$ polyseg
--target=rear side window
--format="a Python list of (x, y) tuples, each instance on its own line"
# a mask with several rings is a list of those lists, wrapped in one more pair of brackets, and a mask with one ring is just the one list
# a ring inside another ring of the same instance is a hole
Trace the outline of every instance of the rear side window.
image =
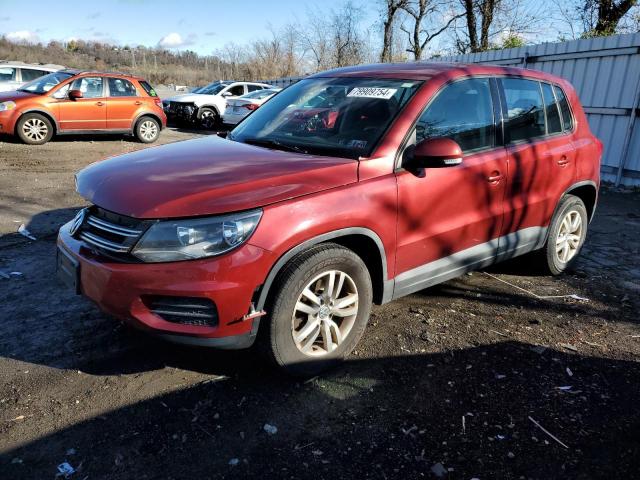
[(562, 132), (562, 128), (559, 108), (558, 103), (553, 93), (552, 86), (546, 83), (541, 83), (542, 87), (545, 109), (547, 124), (547, 133), (550, 134), (558, 133)]
[(464, 152), (489, 148), (495, 146), (494, 118), (489, 79), (485, 78), (476, 78), (454, 82), (445, 88), (428, 107), (418, 120), (416, 127), (416, 142), (429, 138), (446, 137), (456, 141)]
[(0, 81), (15, 81), (16, 79), (16, 70), (15, 68), (7, 67), (0, 67)]
[(142, 87), (149, 96), (153, 97), (157, 97), (157, 94), (153, 87), (146, 81), (145, 82), (144, 80), (139, 82)]
[(542, 95), (539, 82), (530, 80), (515, 78), (504, 78), (502, 81), (506, 98), (507, 114), (507, 127), (509, 134), (510, 141), (514, 142), (521, 140), (525, 140), (545, 135), (545, 122), (543, 106)]
[(262, 86), (249, 84), (248, 86), (247, 84), (248, 91), (251, 92), (259, 90), (262, 90), (263, 88)]
[(558, 87), (554, 85), (554, 89), (562, 114), (563, 127), (565, 131), (569, 131), (573, 129), (573, 119), (570, 107), (567, 99), (562, 90)]
[(137, 91), (133, 84), (129, 81), (124, 79), (116, 78), (108, 78), (109, 92), (110, 97), (126, 97), (137, 96)]
[(22, 81), (25, 82), (29, 82), (47, 74), (50, 73), (45, 71), (33, 69), (28, 69), (22, 68), (21, 71), (22, 77)]

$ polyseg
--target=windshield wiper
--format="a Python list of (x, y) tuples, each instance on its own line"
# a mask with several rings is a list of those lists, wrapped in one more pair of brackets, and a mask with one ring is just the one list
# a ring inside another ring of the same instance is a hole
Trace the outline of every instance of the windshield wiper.
[(283, 143), (277, 140), (269, 139), (250, 138), (244, 140), (244, 143), (259, 146), (276, 149), (306, 154), (308, 154), (308, 151), (300, 147), (294, 145), (288, 144)]

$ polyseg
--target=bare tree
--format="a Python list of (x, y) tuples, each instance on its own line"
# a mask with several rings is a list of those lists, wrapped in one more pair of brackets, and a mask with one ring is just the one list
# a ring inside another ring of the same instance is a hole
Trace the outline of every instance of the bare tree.
[(455, 35), (455, 48), (460, 53), (480, 52), (495, 48), (500, 48), (509, 42), (504, 40), (517, 38), (521, 40), (527, 35), (537, 34), (541, 20), (548, 15), (543, 9), (543, 4), (521, 0), (459, 0), (459, 5), (463, 12), (464, 27), (454, 26), (453, 30)]
[(591, 28), (585, 28), (585, 32), (590, 33), (595, 36), (611, 35), (615, 32), (622, 17), (633, 7), (638, 4), (637, 0), (621, 0), (616, 2), (615, 0), (585, 0), (582, 8), (584, 20), (589, 19), (592, 25), (595, 16), (595, 25)]
[(332, 12), (331, 18), (329, 35), (332, 40), (332, 67), (340, 67), (362, 63), (364, 56), (364, 42), (359, 30), (359, 26), (362, 16), (362, 10), (349, 0), (340, 10)]
[(383, 46), (380, 58), (380, 62), (391, 62), (393, 57), (393, 47), (394, 41), (393, 36), (396, 17), (400, 10), (405, 8), (407, 6), (408, 0), (385, 0), (382, 2), (386, 7), (386, 11), (384, 12), (383, 23)]
[[(485, 51), (489, 49), (489, 32), (498, 6), (504, 0), (461, 0), (464, 8), (464, 15), (466, 20), (468, 41), (468, 48), (472, 53), (475, 52)], [(478, 35), (478, 17), (480, 20), (480, 31)]]
[[(555, 6), (554, 10), (559, 12), (559, 21), (567, 27), (570, 38), (574, 38), (612, 35), (616, 33), (640, 31), (640, 13), (637, 8), (639, 0), (574, 0), (570, 1), (564, 0), (554, 0)], [(562, 34), (561, 39), (566, 38)]]
[(309, 12), (307, 15), (307, 21), (305, 27), (300, 30), (300, 40), (305, 50), (311, 53), (313, 66), (313, 70), (317, 72), (329, 67), (330, 61), (331, 42), (327, 34), (329, 27), (329, 23), (323, 15), (319, 12)]
[(401, 28), (408, 36), (409, 47), (407, 51), (413, 54), (415, 60), (420, 60), (425, 49), (432, 40), (444, 32), (459, 18), (463, 16), (463, 13), (451, 15), (448, 20), (439, 22), (438, 23), (439, 28), (434, 31), (429, 32), (427, 25), (432, 16), (439, 15), (441, 9), (450, 3), (446, 1), (440, 2), (432, 0), (414, 0), (409, 2), (403, 9), (408, 15), (413, 23), (412, 29), (408, 30), (403, 25)]

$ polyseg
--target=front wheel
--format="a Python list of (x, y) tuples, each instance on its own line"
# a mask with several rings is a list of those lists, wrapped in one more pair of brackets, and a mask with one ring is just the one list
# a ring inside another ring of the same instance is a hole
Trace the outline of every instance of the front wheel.
[(212, 130), (216, 128), (220, 124), (220, 120), (219, 116), (216, 111), (210, 108), (202, 108), (199, 113), (199, 118), (201, 127), (206, 130)]
[(51, 121), (45, 116), (35, 113), (27, 113), (18, 120), (16, 128), (18, 136), (24, 143), (32, 145), (41, 145), (46, 143), (52, 138), (54, 130)]
[(560, 275), (574, 264), (586, 238), (588, 219), (586, 208), (582, 200), (574, 195), (566, 195), (561, 201), (551, 222), (547, 242), (542, 251), (544, 255), (546, 270), (553, 275)]
[(284, 269), (278, 278), (268, 324), (261, 333), (262, 341), (269, 356), (290, 374), (302, 376), (314, 375), (338, 363), (352, 351), (364, 332), (370, 313), (372, 301), (372, 287), (369, 272), (361, 259), (352, 251), (335, 244), (321, 244), (295, 257)]
[(151, 117), (143, 117), (137, 122), (135, 130), (135, 135), (138, 140), (143, 143), (151, 143), (155, 142), (158, 138), (160, 133), (160, 125), (158, 121)]

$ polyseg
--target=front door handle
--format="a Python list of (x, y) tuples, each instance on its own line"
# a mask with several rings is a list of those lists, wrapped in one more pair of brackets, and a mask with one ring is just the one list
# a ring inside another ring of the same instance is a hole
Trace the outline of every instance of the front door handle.
[(487, 181), (491, 184), (494, 185), (498, 183), (503, 179), (502, 174), (498, 171), (494, 171), (487, 177)]
[(557, 164), (562, 167), (563, 167), (569, 164), (570, 162), (570, 161), (566, 155), (564, 155), (559, 159), (557, 160)]
[(96, 102), (96, 105), (99, 106), (103, 106), (104, 104), (104, 102), (100, 101)]

